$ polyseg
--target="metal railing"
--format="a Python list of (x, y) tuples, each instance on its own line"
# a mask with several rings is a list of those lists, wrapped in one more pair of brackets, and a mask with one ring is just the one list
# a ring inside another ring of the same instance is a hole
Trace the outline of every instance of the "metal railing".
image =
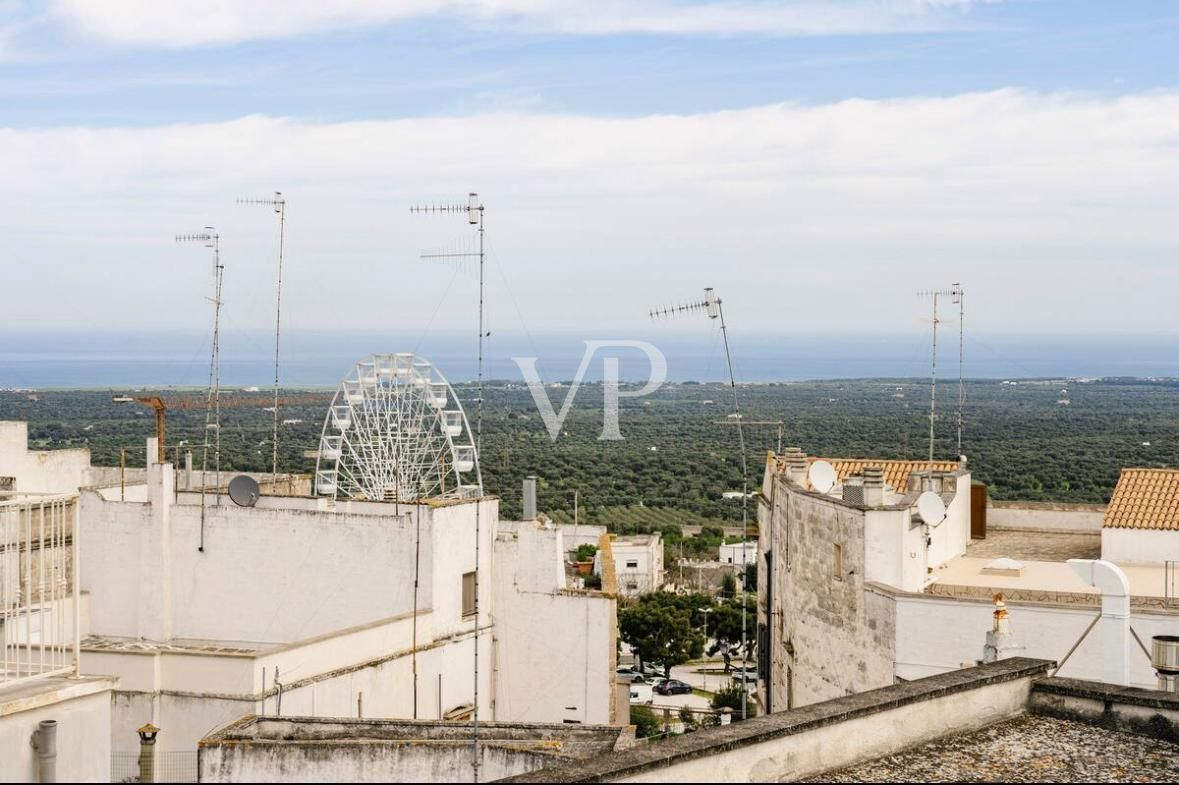
[(76, 674), (79, 644), (77, 566), (78, 496), (73, 495), (27, 495), (0, 501), (0, 649), (0, 686), (57, 675)]
[(153, 753), (133, 752), (112, 752), (110, 783), (198, 783), (198, 750), (190, 751), (158, 751)]

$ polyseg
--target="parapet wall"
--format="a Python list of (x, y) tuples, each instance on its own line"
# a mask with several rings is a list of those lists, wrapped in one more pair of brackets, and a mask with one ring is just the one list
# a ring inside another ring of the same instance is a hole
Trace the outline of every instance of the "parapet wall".
[(1036, 678), (1043, 676), (1054, 663), (1044, 660), (1016, 658), (935, 676), (681, 736), (655, 744), (640, 744), (632, 749), (508, 778), (509, 782), (718, 782), (793, 781), (887, 755), (949, 735), (973, 731), (1024, 712)]
[(1031, 712), (1061, 719), (1080, 721), (1114, 730), (1134, 733), (1173, 742), (1179, 742), (1179, 695), (1156, 691), (1067, 678), (1044, 678), (1035, 683), (1028, 707)]
[(991, 500), (988, 504), (987, 517), (988, 527), (1056, 531), (1078, 531), (1100, 533), (1106, 505), (1082, 504), (1071, 504), (1048, 502), (1002, 501)]

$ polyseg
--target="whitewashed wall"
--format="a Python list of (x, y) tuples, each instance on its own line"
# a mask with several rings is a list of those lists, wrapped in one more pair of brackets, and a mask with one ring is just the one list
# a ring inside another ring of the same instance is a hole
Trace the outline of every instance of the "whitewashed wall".
[[(896, 601), (896, 673), (902, 678), (913, 679), (951, 670), (982, 659), (986, 632), (992, 628), (993, 605), (989, 602), (925, 597), (898, 597)], [(1024, 656), (1061, 661), (1098, 612), (1097, 608), (1011, 604), (1008, 623), (1018, 642), (1025, 646)], [(1078, 679), (1103, 680), (1101, 630), (1096, 626), (1057, 675)], [(1152, 635), (1179, 635), (1179, 615), (1134, 612), (1130, 623), (1148, 648)], [(1129, 665), (1132, 685), (1154, 689), (1156, 680), (1147, 657), (1131, 639), (1128, 645), (1127, 661)]]
[(37, 782), (36, 753), (29, 742), (42, 720), (55, 720), (57, 724), (57, 774), (59, 782), (108, 782), (110, 777), (111, 693), (113, 681), (93, 679), (77, 682), (65, 679), (53, 679), (37, 683), (31, 690), (23, 690), (24, 700), (10, 703), (11, 694), (0, 692), (0, 780), (7, 782)]
[(63, 449), (47, 451), (27, 451), (27, 423), (22, 421), (0, 421), (0, 477), (15, 477), (15, 490), (22, 493), (73, 493), (83, 484), (86, 473), (90, 466), (90, 453), (88, 448)]
[(1140, 564), (1160, 564), (1166, 561), (1179, 561), (1179, 531), (1120, 528), (1103, 528), (1101, 532), (1101, 551), (1103, 559), (1117, 563)]

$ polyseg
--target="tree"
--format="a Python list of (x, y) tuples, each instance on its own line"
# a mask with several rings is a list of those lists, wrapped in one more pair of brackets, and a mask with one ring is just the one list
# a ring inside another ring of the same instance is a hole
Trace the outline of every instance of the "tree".
[(720, 596), (724, 598), (731, 598), (736, 595), (737, 587), (736, 580), (732, 573), (727, 572), (722, 575), (720, 592)]
[[(740, 656), (742, 652), (742, 598), (739, 596), (723, 602), (714, 607), (709, 619), (709, 634), (716, 642), (710, 653), (722, 652), (725, 663), (725, 672), (729, 671), (732, 656)], [(744, 651), (746, 658), (751, 655), (755, 646), (756, 600), (746, 595), (745, 602), (746, 623), (744, 636), (746, 647)]]
[(578, 562), (584, 562), (593, 560), (597, 552), (597, 546), (589, 543), (586, 543), (579, 545), (576, 551), (575, 560)]
[(706, 595), (677, 595), (666, 592), (656, 592), (642, 596), (634, 603), (619, 611), (619, 625), (622, 636), (633, 648), (643, 662), (658, 663), (663, 667), (665, 677), (670, 678), (670, 668), (703, 655), (704, 637), (702, 633), (703, 615), (696, 609), (708, 606)]

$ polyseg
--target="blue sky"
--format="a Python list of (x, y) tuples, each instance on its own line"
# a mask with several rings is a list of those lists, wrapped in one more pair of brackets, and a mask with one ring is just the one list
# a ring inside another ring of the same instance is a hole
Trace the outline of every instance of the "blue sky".
[[(843, 99), (951, 95), (1016, 86), (1040, 91), (1079, 90), (1113, 94), (1173, 87), (1179, 77), (1179, 59), (1172, 54), (1179, 32), (1179, 9), (1174, 2), (1078, 2), (1074, 0), (1014, 0), (947, 10), (930, 22), (945, 28), (928, 32), (866, 32), (854, 35), (696, 34), (635, 33), (580, 35), (478, 20), (452, 12), (267, 38), (176, 46), (161, 42), (110, 40), (89, 34), (65, 17), (41, 21), (10, 35), (0, 83), (3, 122), (10, 126), (103, 125), (131, 126), (230, 119), (255, 113), (328, 121), (471, 113), (505, 108), (629, 116), (719, 110), (783, 101), (815, 104)], [(37, 17), (31, 4), (16, 3), (9, 12), (10, 25)]]
[(207, 321), (207, 271), (198, 249), (177, 247), (171, 235), (212, 223), (222, 230), (228, 272), (226, 319), (231, 327), (261, 327), (273, 318), (268, 297), (274, 228), (265, 213), (234, 207), (235, 198), (281, 190), (289, 196), (290, 319), (306, 328), (458, 328), (467, 322), (473, 294), (469, 272), (428, 268), (418, 253), (472, 242), (463, 226), (409, 219), (407, 204), (480, 191), (488, 206), (492, 316), (503, 330), (639, 328), (650, 305), (715, 285), (748, 328), (897, 332), (921, 327), (916, 290), (960, 280), (973, 295), (980, 330), (1055, 332), (1169, 332), (1170, 293), (1178, 282), (1171, 201), (1179, 169), (1179, 3), (909, 0), (569, 3), (548, 0), (201, 2), (0, 1), (0, 230), (13, 320), (34, 320), (53, 310), (62, 326), (123, 328), (147, 320), (172, 329), (199, 328)]

